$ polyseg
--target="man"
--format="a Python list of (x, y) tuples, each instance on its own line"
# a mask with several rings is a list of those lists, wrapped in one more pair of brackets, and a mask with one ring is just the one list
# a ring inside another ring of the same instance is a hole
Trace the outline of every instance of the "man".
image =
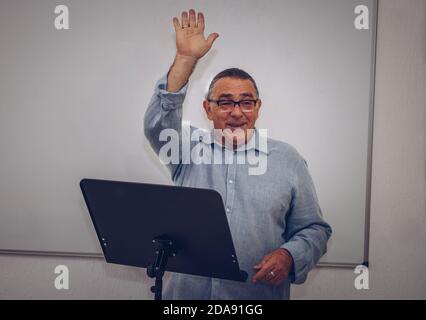
[[(261, 105), (258, 89), (252, 77), (242, 70), (233, 68), (219, 73), (213, 80), (203, 105), (208, 118), (212, 121), (215, 129), (221, 129), (231, 133), (200, 140), (211, 154), (218, 150), (230, 150), (232, 157), (264, 156), (267, 160), (268, 169), (260, 175), (249, 175), (248, 164), (237, 162), (217, 164), (183, 163), (181, 151), (178, 163), (169, 164), (172, 179), (176, 185), (213, 189), (219, 192), (222, 196), (240, 267), (249, 273), (249, 279), (246, 283), (171, 273), (164, 291), (164, 299), (290, 299), (290, 283), (304, 283), (308, 273), (326, 251), (326, 244), (331, 234), (331, 228), (322, 218), (314, 186), (305, 161), (294, 148), (283, 142), (267, 139), (267, 150), (252, 142), (259, 138), (255, 125)], [(191, 74), (197, 62), (208, 52), (219, 35), (214, 33), (204, 39), (204, 15), (191, 10), (182, 14), (182, 19), (173, 18), (176, 35), (176, 57), (167, 75), (158, 82), (145, 115), (145, 135), (158, 155), (165, 142), (159, 136), (164, 129), (173, 129), (182, 134), (182, 106)]]

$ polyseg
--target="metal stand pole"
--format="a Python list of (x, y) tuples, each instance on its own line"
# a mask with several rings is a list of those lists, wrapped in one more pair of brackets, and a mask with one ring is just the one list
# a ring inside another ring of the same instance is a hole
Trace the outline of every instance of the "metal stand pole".
[(175, 248), (173, 242), (166, 237), (160, 237), (153, 239), (154, 246), (156, 255), (154, 264), (150, 265), (147, 269), (147, 273), (150, 278), (155, 278), (155, 285), (151, 287), (151, 292), (155, 293), (155, 300), (162, 300), (162, 290), (163, 280), (162, 280), (168, 261), (169, 257), (173, 257), (176, 256)]

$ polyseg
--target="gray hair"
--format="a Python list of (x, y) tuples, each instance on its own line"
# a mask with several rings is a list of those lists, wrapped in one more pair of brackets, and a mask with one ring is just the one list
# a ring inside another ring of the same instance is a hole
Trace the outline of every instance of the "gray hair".
[(259, 98), (259, 91), (255, 81), (251, 76), (251, 75), (246, 72), (243, 70), (236, 68), (231, 68), (224, 70), (217, 74), (210, 83), (208, 91), (206, 95), (206, 99), (209, 100), (211, 96), (215, 83), (219, 80), (226, 77), (245, 80), (247, 79), (251, 81), (253, 84), (256, 91), (256, 98)]

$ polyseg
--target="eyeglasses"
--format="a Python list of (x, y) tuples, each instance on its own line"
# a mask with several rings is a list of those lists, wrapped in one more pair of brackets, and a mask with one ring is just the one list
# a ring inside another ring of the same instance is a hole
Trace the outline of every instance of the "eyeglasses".
[(257, 103), (258, 99), (254, 100), (250, 99), (246, 99), (238, 101), (228, 100), (214, 100), (208, 99), (208, 101), (217, 104), (218, 107), (220, 112), (228, 113), (232, 112), (237, 105), (241, 106), (240, 107), (242, 112), (247, 113), (253, 112)]

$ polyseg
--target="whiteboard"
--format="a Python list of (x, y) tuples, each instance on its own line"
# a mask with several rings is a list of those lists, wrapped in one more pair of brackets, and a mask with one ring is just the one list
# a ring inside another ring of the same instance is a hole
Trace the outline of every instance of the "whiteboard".
[[(167, 170), (158, 160), (143, 135), (143, 117), (157, 80), (167, 72), (175, 54), (174, 33), (171, 18), (189, 7), (205, 12), (207, 33), (218, 32), (220, 36), (213, 49), (198, 65), (191, 79), (187, 97), (184, 104), (184, 119), (199, 127), (211, 128), (202, 108), (203, 96), (212, 77), (225, 68), (238, 67), (247, 71), (256, 79), (263, 102), (257, 127), (267, 129), (270, 137), (288, 142), (296, 148), (306, 160), (316, 186), (319, 200), (325, 219), (334, 229), (323, 264), (348, 265), (363, 263), (368, 257), (368, 230), (375, 51), (376, 1), (332, 0), (311, 1), (255, 0), (178, 1), (174, 0), (149, 1), (77, 0), (66, 1), (69, 11), (70, 30), (56, 30), (54, 26), (56, 1), (9, 0), (0, 2), (0, 247), (3, 252), (99, 256), (101, 251), (79, 187), (81, 178), (91, 178), (165, 184), (172, 184)], [(354, 23), (357, 16), (354, 10), (357, 5), (366, 5), (369, 10), (368, 29), (357, 30)]]

